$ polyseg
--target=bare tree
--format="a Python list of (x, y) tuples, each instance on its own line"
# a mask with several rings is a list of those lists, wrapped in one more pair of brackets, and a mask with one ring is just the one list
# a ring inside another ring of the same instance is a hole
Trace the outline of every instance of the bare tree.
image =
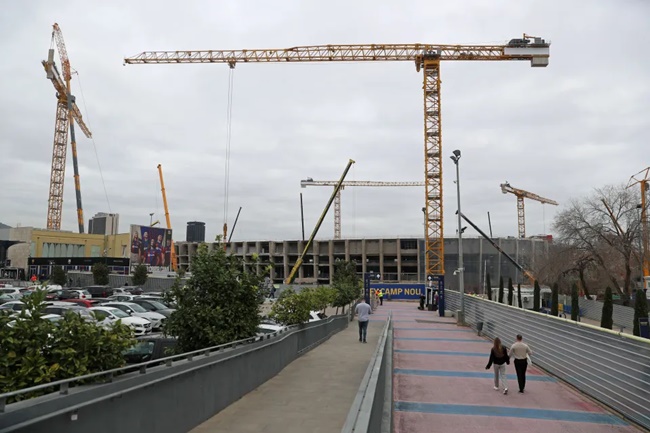
[(562, 242), (574, 248), (577, 254), (570, 266), (577, 271), (585, 289), (585, 271), (594, 263), (600, 272), (625, 299), (629, 299), (631, 293), (633, 268), (636, 272), (639, 262), (637, 246), (640, 233), (640, 220), (637, 205), (638, 199), (634, 192), (622, 186), (607, 186), (597, 190), (590, 196), (580, 200), (573, 200), (567, 209), (558, 214), (554, 223), (554, 229), (559, 235)]

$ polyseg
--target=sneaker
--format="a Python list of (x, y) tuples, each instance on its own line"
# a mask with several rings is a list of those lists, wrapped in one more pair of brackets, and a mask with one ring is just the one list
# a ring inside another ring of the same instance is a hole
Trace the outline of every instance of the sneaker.
[(363, 343), (367, 343), (367, 342), (364, 338)]
[(499, 389), (499, 387), (495, 386), (492, 388), (496, 391), (500, 390)]
[(362, 338), (359, 338), (359, 342), (362, 342)]
[(504, 389), (503, 394), (506, 395), (508, 394), (508, 389), (506, 389), (508, 388)]
[(518, 392), (523, 394), (525, 392), (523, 390), (519, 390)]

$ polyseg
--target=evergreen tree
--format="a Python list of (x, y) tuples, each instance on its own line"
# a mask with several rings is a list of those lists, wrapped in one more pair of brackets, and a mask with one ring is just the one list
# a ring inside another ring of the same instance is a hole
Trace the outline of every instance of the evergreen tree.
[(519, 308), (523, 308), (523, 306), (521, 294), (521, 286), (518, 282), (517, 290), (518, 306)]
[(489, 300), (492, 300), (492, 291), (490, 277), (489, 273), (486, 273), (486, 276), (485, 289), (487, 292), (487, 296)]
[(147, 267), (146, 265), (142, 264), (138, 265), (137, 265), (135, 269), (133, 274), (132, 281), (135, 286), (143, 286), (146, 282), (148, 278)]
[(534, 282), (533, 307), (533, 310), (538, 312), (540, 311), (541, 305), (540, 301), (541, 293), (539, 283), (536, 279)]
[(342, 312), (345, 313), (345, 306), (350, 304), (361, 296), (361, 288), (362, 282), (356, 271), (356, 261), (336, 261), (334, 273), (332, 280), (332, 285), (336, 291), (336, 296), (332, 305), (332, 306), (337, 308), (342, 307)]
[(499, 283), (498, 297), (498, 301), (499, 303), (503, 303), (504, 291), (504, 285), (503, 278), (501, 275)]
[(572, 287), (571, 294), (571, 320), (576, 321), (578, 320), (579, 312), (579, 299), (578, 288), (576, 283), (574, 283)]
[(646, 295), (642, 289), (638, 289), (635, 294), (634, 315), (634, 323), (633, 334), (636, 336), (640, 336), (640, 332), (639, 321), (640, 318), (648, 318), (648, 309)]
[(109, 270), (108, 266), (104, 263), (100, 263), (93, 264), (92, 268), (92, 272), (93, 276), (94, 284), (99, 285), (109, 285)]
[(67, 277), (66, 273), (61, 266), (54, 266), (51, 273), (50, 278), (51, 283), (55, 285), (65, 286), (67, 283)]
[(602, 309), (601, 318), (601, 327), (607, 329), (612, 329), (613, 325), (613, 306), (612, 291), (609, 285), (606, 289), (604, 301)]
[(551, 303), (551, 315), (556, 316), (558, 316), (559, 292), (558, 294), (559, 289), (557, 283), (554, 283), (551, 290), (552, 290)]
[(514, 290), (513, 285), (512, 278), (509, 278), (508, 283), (508, 296), (507, 301), (508, 299), (508, 305), (513, 305), (513, 300)]

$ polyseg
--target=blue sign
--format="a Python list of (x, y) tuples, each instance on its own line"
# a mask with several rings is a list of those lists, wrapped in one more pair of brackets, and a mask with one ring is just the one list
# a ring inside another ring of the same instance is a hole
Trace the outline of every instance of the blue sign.
[(639, 333), (642, 338), (650, 338), (650, 333), (649, 318), (647, 317), (642, 317), (638, 319), (639, 329)]
[(390, 299), (393, 300), (419, 300), (421, 295), (425, 295), (425, 284), (402, 284), (396, 283), (392, 284), (384, 283), (374, 283), (369, 285), (371, 290), (382, 290), (384, 294), (384, 300)]

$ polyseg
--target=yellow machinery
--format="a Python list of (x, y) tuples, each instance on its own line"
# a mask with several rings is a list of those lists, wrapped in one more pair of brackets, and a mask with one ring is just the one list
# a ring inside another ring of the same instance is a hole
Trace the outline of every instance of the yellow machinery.
[(425, 176), (426, 254), (426, 272), (430, 275), (444, 275), (443, 203), (442, 196), (442, 150), (440, 87), (440, 61), (529, 61), (533, 67), (545, 67), (549, 64), (550, 44), (543, 39), (524, 34), (522, 39), (511, 39), (507, 44), (495, 45), (453, 45), (415, 44), (370, 44), (302, 46), (280, 49), (208, 50), (168, 51), (147, 51), (126, 59), (125, 64), (159, 64), (214, 63), (228, 64), (232, 69), (237, 63), (338, 62), (378, 62), (405, 61), (414, 62), (418, 72), (423, 71), (424, 141)]
[(500, 185), (503, 194), (509, 193), (514, 194), (517, 198), (518, 224), (518, 238), (525, 238), (525, 219), (524, 198), (531, 199), (545, 204), (558, 205), (556, 201), (549, 199), (540, 196), (524, 190), (512, 187), (506, 180), (506, 183)]
[(337, 181), (333, 192), (314, 229), (301, 254), (290, 272), (289, 276), (285, 280), (285, 284), (292, 284), (296, 274), (303, 262), (305, 254), (307, 253), (332, 203), (342, 187), (345, 178), (350, 168), (355, 162), (354, 160), (350, 159), (339, 181)]
[(61, 30), (56, 22), (53, 26), (52, 40), (56, 42), (62, 68), (63, 76), (59, 73), (54, 62), (54, 48), (49, 50), (47, 61), (41, 61), (47, 76), (52, 82), (56, 91), (57, 103), (53, 150), (48, 203), (47, 228), (51, 230), (60, 230), (61, 226), (68, 134), (69, 129), (73, 158), (74, 178), (75, 184), (79, 233), (84, 233), (84, 221), (81, 197), (76, 141), (74, 123), (76, 121), (87, 138), (91, 138), (92, 134), (84, 122), (81, 113), (76, 104), (75, 98), (71, 93), (71, 68)]
[(644, 287), (646, 289), (650, 289), (650, 259), (649, 255), (650, 251), (650, 239), (648, 223), (647, 206), (648, 206), (647, 199), (648, 192), (650, 189), (650, 166), (631, 177), (628, 183), (628, 188), (639, 183), (641, 191), (641, 204), (640, 202), (641, 214), (642, 240), (642, 252), (643, 256), (642, 261), (643, 265)]
[[(171, 230), (171, 221), (169, 213), (165, 187), (164, 182), (162, 168), (161, 164), (158, 164), (157, 168), (159, 173), (160, 182), (163, 202), (164, 206), (167, 228)], [(172, 238), (171, 245), (171, 253), (170, 251), (171, 266), (173, 271), (177, 271), (177, 260), (175, 252), (175, 246)]]
[[(341, 186), (335, 198), (334, 205), (334, 239), (341, 239), (341, 191), (346, 187), (403, 187), (424, 186), (424, 182), (399, 182), (365, 181), (345, 181)], [(309, 178), (300, 182), (302, 188), (306, 188), (308, 186), (332, 186), (336, 187), (338, 181), (314, 181), (313, 179)]]

